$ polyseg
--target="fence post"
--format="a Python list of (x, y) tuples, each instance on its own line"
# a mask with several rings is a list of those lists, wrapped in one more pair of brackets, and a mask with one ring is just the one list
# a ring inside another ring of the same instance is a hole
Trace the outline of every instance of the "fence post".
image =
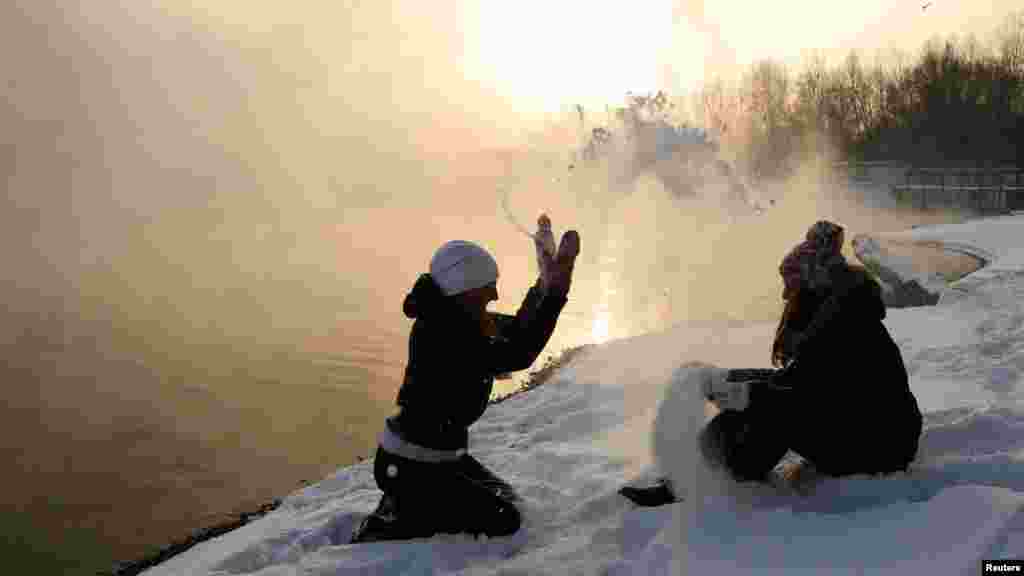
[(941, 199), (940, 204), (946, 200), (947, 189), (946, 186), (946, 178), (947, 172), (945, 168), (940, 168), (940, 192), (939, 196)]
[(977, 186), (979, 193), (983, 193), (989, 196), (989, 198), (993, 201), (995, 200), (994, 195), (990, 193), (988, 188), (983, 186), (984, 180), (984, 173), (979, 172), (975, 179), (973, 185)]
[(974, 190), (968, 189), (966, 191), (966, 206), (971, 209), (975, 208), (976, 200), (976, 195)]
[(1007, 200), (1004, 193), (1003, 183), (1003, 179), (1000, 171), (996, 168), (994, 175), (997, 181), (996, 190), (997, 188), (997, 194), (999, 197), (1002, 204), (1002, 211), (1006, 211), (1007, 207)]
[[(962, 195), (967, 194), (967, 203), (969, 207), (971, 204), (971, 189), (967, 188), (963, 190)], [(970, 181), (966, 173), (961, 177), (961, 186), (969, 186), (966, 182)], [(964, 198), (965, 197), (961, 196), (958, 201), (959, 204), (964, 205)]]
[(998, 203), (998, 198), (996, 192), (990, 187), (981, 188), (980, 184), (978, 184), (979, 188), (985, 191), (985, 193), (989, 196), (990, 200), (991, 208), (997, 209)]
[(1003, 193), (1002, 179), (1000, 175), (997, 170), (994, 174), (997, 180), (994, 186), (996, 192), (995, 192), (1000, 202), (1000, 212), (1006, 211), (1007, 205), (1006, 199)]
[[(927, 198), (928, 190), (922, 187), (921, 192), (921, 209), (926, 211), (927, 207)], [(922, 182), (924, 179), (922, 177)]]
[(903, 194), (909, 197), (910, 201), (910, 206), (913, 206), (913, 189), (909, 187), (912, 182), (913, 184), (913, 167), (911, 167), (906, 169), (906, 189), (903, 190)]

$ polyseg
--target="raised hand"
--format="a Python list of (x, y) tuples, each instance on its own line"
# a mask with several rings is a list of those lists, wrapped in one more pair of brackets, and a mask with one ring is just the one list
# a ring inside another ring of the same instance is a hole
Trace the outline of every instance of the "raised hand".
[(569, 230), (562, 236), (558, 251), (553, 258), (545, 252), (545, 266), (548, 271), (548, 288), (555, 293), (567, 294), (571, 285), (575, 261), (580, 251), (580, 238), (578, 232), (574, 230)]

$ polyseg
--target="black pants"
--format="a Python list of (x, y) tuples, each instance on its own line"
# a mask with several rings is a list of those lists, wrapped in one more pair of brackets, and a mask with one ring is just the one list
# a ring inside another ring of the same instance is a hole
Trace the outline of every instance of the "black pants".
[[(789, 449), (795, 452), (815, 466), (818, 471), (831, 476), (890, 473), (906, 469), (915, 456), (920, 425), (914, 414), (880, 414), (876, 405), (866, 405), (862, 410), (854, 406), (855, 400), (837, 402), (835, 398), (819, 397), (821, 389), (775, 389), (767, 381), (752, 383), (750, 404), (745, 411), (722, 411), (711, 420), (700, 434), (700, 448), (706, 458), (725, 467), (739, 481), (763, 481)], [(879, 431), (885, 429), (886, 433), (880, 435), (886, 442), (877, 440)], [(837, 409), (830, 411), (823, 407), (836, 404)]]
[(423, 463), (400, 457), (378, 448), (375, 459), (374, 474), (378, 487), (385, 493), (381, 504), (390, 506), (405, 537), (426, 537), (439, 533), (468, 533), (476, 535), (505, 536), (517, 531), (521, 524), (521, 515), (515, 504), (519, 499), (513, 488), (492, 473), (473, 457), (466, 455), (451, 463)]

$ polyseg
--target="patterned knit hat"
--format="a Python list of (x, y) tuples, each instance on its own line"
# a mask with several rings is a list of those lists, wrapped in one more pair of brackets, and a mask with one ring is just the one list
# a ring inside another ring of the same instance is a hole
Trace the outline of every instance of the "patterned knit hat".
[(825, 220), (816, 222), (808, 231), (805, 240), (792, 249), (782, 262), (779, 270), (785, 284), (783, 298), (787, 299), (798, 290), (801, 284), (813, 290), (831, 285), (829, 270), (835, 265), (845, 263), (845, 259), (841, 253), (841, 238), (844, 228), (834, 223)]

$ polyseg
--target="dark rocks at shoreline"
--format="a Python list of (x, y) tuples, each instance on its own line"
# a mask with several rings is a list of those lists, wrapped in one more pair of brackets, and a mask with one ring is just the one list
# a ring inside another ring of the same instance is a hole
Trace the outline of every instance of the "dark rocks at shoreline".
[(939, 295), (926, 290), (918, 281), (913, 279), (905, 281), (897, 274), (880, 263), (876, 262), (871, 266), (872, 271), (876, 273), (881, 281), (887, 289), (883, 289), (883, 301), (887, 308), (902, 308), (922, 306), (931, 306), (937, 304), (939, 300)]
[(488, 404), (498, 404), (539, 386), (543, 384), (559, 369), (565, 366), (580, 354), (592, 348), (594, 344), (586, 344), (565, 349), (557, 357), (549, 356), (541, 368), (529, 373), (527, 380), (515, 390), (505, 395), (497, 397), (491, 400)]
[(232, 515), (225, 521), (208, 527), (197, 530), (187, 537), (172, 543), (145, 557), (137, 560), (117, 563), (111, 570), (98, 572), (96, 576), (135, 576), (205, 541), (212, 539), (239, 528), (265, 515), (279, 507), (282, 502), (279, 498), (260, 506), (255, 510)]
[[(863, 265), (875, 276), (883, 288), (882, 298), (886, 308), (904, 308), (937, 305), (941, 295), (939, 291), (928, 290), (917, 278), (906, 279), (895, 271), (881, 263), (885, 260), (881, 256), (885, 251), (877, 240), (865, 235), (859, 235), (853, 239), (854, 252)], [(940, 275), (933, 271), (931, 276), (942, 279), (936, 285), (949, 283), (985, 265), (983, 261), (977, 263), (977, 267), (972, 266), (965, 268), (961, 262), (954, 269), (943, 271)], [(912, 244), (908, 246), (896, 246), (890, 245), (890, 249), (900, 248), (905, 251), (909, 249), (924, 250), (940, 249), (939, 247), (922, 244)]]
[(915, 280), (910, 280), (893, 285), (887, 282), (888, 290), (883, 290), (882, 298), (884, 303), (887, 308), (904, 308), (924, 306), (933, 306), (939, 303), (940, 295), (929, 291), (924, 288)]

